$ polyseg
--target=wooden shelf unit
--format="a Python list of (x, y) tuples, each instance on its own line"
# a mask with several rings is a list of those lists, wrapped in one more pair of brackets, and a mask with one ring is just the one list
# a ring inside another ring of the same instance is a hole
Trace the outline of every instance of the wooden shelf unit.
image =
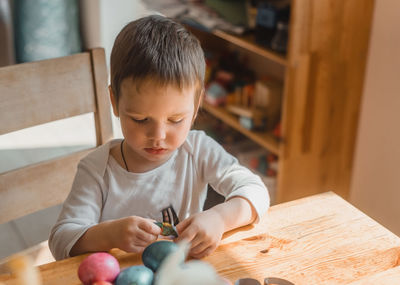
[(354, 148), (357, 130), (359, 109), (363, 87), (363, 83), (374, 4), (374, 0), (354, 0), (350, 3), (346, 0), (292, 0), (289, 30), (288, 55), (284, 56), (262, 47), (254, 42), (254, 38), (250, 35), (239, 37), (220, 31), (208, 33), (191, 29), (201, 42), (204, 48), (214, 50), (219, 52), (233, 48), (251, 59), (246, 62), (258, 76), (269, 75), (282, 81), (284, 86), (281, 114), (281, 129), (282, 139), (278, 142), (271, 133), (260, 133), (248, 130), (241, 126), (237, 118), (222, 107), (215, 107), (204, 103), (203, 109), (275, 154), (279, 156), (276, 196), (276, 204), (327, 191), (333, 191), (346, 199), (349, 195)]

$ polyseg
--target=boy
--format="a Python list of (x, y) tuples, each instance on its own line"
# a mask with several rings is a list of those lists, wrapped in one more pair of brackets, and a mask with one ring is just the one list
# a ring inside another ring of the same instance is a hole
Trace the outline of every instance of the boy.
[[(224, 232), (257, 221), (269, 208), (269, 194), (260, 178), (241, 165), (218, 144), (201, 131), (190, 131), (202, 98), (205, 67), (204, 55), (198, 40), (180, 25), (165, 17), (152, 15), (132, 22), (125, 26), (116, 38), (111, 55), (111, 84), (109, 89), (113, 112), (119, 118), (124, 139), (111, 141), (92, 152), (80, 162), (71, 192), (65, 202), (57, 222), (50, 235), (49, 244), (55, 258), (59, 259), (87, 252), (102, 251), (117, 248), (130, 252), (141, 252), (161, 234), (161, 229), (153, 222), (162, 221), (174, 224), (179, 235), (175, 240), (187, 239), (191, 244), (190, 255), (195, 258), (201, 258), (211, 253), (218, 245)], [(227, 200), (206, 211), (202, 211), (209, 184)]]

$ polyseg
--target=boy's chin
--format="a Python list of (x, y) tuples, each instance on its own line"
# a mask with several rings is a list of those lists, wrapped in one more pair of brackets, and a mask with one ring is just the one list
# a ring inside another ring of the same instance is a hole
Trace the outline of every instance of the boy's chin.
[(171, 152), (170, 151), (166, 151), (162, 153), (153, 153), (145, 151), (144, 156), (147, 160), (154, 162), (161, 162), (165, 161), (171, 156)]

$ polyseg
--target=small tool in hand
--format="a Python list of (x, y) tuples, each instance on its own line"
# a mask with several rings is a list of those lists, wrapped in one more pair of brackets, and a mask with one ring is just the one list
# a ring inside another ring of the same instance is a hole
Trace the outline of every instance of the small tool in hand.
[(171, 236), (178, 237), (178, 232), (177, 234), (176, 226), (179, 222), (179, 219), (172, 205), (170, 205), (170, 206), (161, 210), (161, 213), (163, 218), (163, 222), (155, 222), (155, 224), (159, 226), (162, 230), (162, 231), (161, 235), (166, 236)]
[(178, 234), (176, 230), (175, 226), (172, 225), (168, 223), (164, 222), (155, 222), (156, 225), (160, 227), (162, 231), (161, 235), (166, 236), (171, 236), (178, 237)]

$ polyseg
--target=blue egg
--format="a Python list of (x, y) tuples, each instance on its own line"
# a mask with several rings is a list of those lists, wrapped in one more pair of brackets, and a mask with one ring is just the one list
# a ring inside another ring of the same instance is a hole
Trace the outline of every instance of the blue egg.
[(152, 284), (154, 275), (152, 271), (148, 268), (142, 265), (138, 266), (132, 266), (127, 268), (120, 272), (115, 282), (115, 285), (150, 285)]
[(178, 246), (173, 242), (165, 240), (161, 240), (153, 243), (146, 247), (142, 254), (142, 258), (143, 264), (155, 272), (156, 272), (158, 268), (167, 255), (177, 250)]

